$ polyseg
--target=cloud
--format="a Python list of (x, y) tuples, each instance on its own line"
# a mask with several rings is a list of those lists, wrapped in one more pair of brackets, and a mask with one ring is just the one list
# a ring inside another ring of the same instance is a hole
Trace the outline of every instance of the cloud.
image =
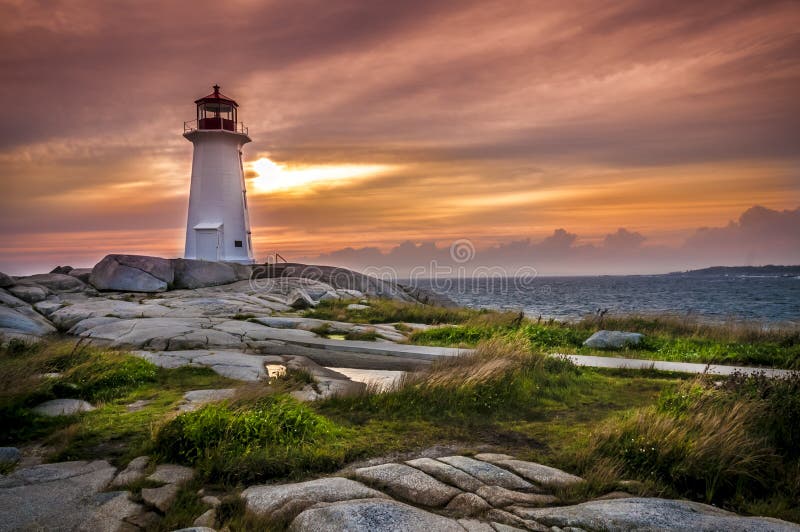
[[(467, 236), (480, 252), (495, 248), (522, 263), (536, 252), (546, 262), (560, 252), (600, 268), (632, 246), (641, 255), (682, 242), (694, 227), (717, 225), (756, 203), (784, 210), (800, 203), (798, 176), (800, 121), (799, 12), (794, 2), (762, 1), (642, 3), (636, 0), (579, 2), (532, 0), (492, 5), (474, 0), (277, 1), (187, 2), (60, 0), (33, 2), (0, 1), (1, 98), (8, 103), (0, 130), (0, 222), (5, 230), (0, 268), (37, 268), (62, 261), (64, 252), (91, 264), (100, 248), (44, 251), (58, 231), (66, 242), (98, 241), (117, 249), (111, 233), (140, 250), (181, 249), (192, 154), (190, 143), (181, 137), (183, 121), (194, 117), (193, 101), (217, 82), (238, 101), (254, 142), (244, 148), (245, 162), (265, 157), (287, 167), (382, 167), (390, 171), (328, 187), (308, 186), (302, 195), (248, 190), (257, 252), (312, 257), (347, 248), (388, 251), (399, 242), (425, 243), (424, 249), (397, 251), (397, 257), (427, 253), (435, 243), (446, 260), (446, 243)], [(740, 262), (735, 246), (727, 246), (725, 256)], [(760, 261), (761, 247), (748, 254)], [(636, 234), (648, 236), (636, 247)], [(687, 245), (686, 258), (698, 251)]]
[(395, 269), (401, 277), (421, 267), (428, 275), (443, 268), (454, 275), (461, 267), (468, 275), (480, 268), (500, 268), (510, 275), (531, 267), (546, 275), (661, 273), (686, 269), (688, 265), (695, 268), (724, 264), (737, 265), (800, 264), (800, 209), (779, 211), (756, 206), (744, 212), (737, 222), (731, 222), (725, 227), (696, 229), (679, 247), (645, 246), (646, 237), (640, 233), (621, 228), (604, 236), (601, 245), (581, 243), (579, 235), (558, 228), (541, 241), (524, 239), (475, 250), (469, 261), (459, 261), (450, 248), (451, 243), (416, 242), (406, 241), (384, 253), (374, 247), (356, 249), (352, 247), (313, 257), (304, 257), (298, 260), (312, 263), (338, 264), (365, 271)]

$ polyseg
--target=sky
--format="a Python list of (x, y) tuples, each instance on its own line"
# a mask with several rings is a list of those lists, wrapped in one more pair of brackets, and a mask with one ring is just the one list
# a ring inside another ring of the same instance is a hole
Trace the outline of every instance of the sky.
[(437, 260), (459, 264), (450, 251), (466, 245), (472, 266), (532, 267), (545, 274), (653, 273), (721, 264), (800, 263), (800, 3), (794, 1), (548, 1), (392, 0), (172, 2), (0, 0), (0, 93), (5, 105), (0, 133), (0, 270), (15, 275), (48, 270), (57, 265), (91, 266), (109, 252), (175, 257), (182, 255), (191, 168), (191, 143), (182, 137), (184, 121), (194, 118), (194, 100), (208, 93), (215, 82), (240, 104), (240, 114), (253, 140), (244, 150), (254, 247), (259, 261), (276, 252), (289, 259), (365, 268), (391, 266), (407, 268)]

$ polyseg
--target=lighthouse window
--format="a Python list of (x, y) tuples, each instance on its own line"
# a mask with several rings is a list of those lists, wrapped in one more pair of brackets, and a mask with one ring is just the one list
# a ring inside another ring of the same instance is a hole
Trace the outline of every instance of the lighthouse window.
[(235, 240), (234, 242), (234, 246), (238, 248), (244, 247), (243, 246), (243, 241), (239, 240)]

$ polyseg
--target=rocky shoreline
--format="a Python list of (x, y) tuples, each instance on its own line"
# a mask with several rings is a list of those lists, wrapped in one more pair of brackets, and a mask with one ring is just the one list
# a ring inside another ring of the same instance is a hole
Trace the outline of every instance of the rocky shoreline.
[[(331, 367), (407, 371), (426, 366), (438, 357), (459, 355), (456, 349), (404, 345), (410, 333), (430, 326), (410, 323), (369, 325), (303, 317), (296, 312), (331, 299), (366, 307), (374, 297), (423, 304), (450, 304), (438, 296), (339, 268), (293, 264), (254, 266), (110, 254), (90, 271), (60, 267), (50, 273), (14, 278), (0, 274), (0, 336), (3, 342), (35, 343), (51, 337), (64, 337), (125, 350), (162, 368), (205, 367), (235, 383), (267, 383), (275, 372), (297, 371), (309, 376), (311, 382), (290, 392), (294, 398), (304, 402), (363, 392), (366, 385)], [(351, 465), (333, 475), (295, 483), (241, 486), (233, 495), (255, 519), (292, 530), (455, 530), (459, 531), (568, 530), (651, 530), (658, 529), (800, 531), (799, 525), (770, 518), (746, 517), (696, 502), (638, 497), (635, 483), (623, 484), (601, 497), (574, 505), (567, 493), (585, 482), (582, 478), (548, 466), (481, 449), (476, 453), (459, 448), (431, 449), (407, 456), (382, 458)], [(139, 456), (120, 470), (100, 455), (96, 459), (45, 464), (28, 452), (11, 447), (0, 449), (0, 462), (6, 474), (0, 476), (0, 530), (148, 530), (164, 528), (159, 524), (176, 499), (198, 477), (192, 469)], [(203, 510), (194, 517), (195, 530), (210, 530), (219, 525), (220, 499), (211, 486), (196, 486)], [(175, 414), (234, 397), (235, 388), (210, 388), (185, 391)], [(39, 416), (90, 414), (94, 406), (80, 399), (57, 398), (37, 406)], [(371, 335), (371, 342), (343, 342), (321, 337), (318, 333)], [(148, 404), (143, 400), (126, 405), (129, 412)]]

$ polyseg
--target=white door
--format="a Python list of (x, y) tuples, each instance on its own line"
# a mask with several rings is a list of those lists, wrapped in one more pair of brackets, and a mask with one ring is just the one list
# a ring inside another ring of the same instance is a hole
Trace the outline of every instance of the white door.
[(219, 231), (215, 230), (196, 230), (196, 258), (201, 260), (218, 261), (219, 236)]

